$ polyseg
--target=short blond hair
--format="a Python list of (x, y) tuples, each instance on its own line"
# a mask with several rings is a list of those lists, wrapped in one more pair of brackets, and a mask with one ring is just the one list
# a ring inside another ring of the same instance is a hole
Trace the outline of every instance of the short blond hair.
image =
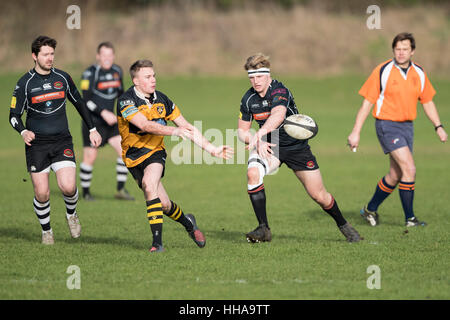
[(251, 56), (247, 58), (247, 60), (244, 66), (245, 70), (252, 70), (262, 68), (270, 68), (270, 60), (269, 62), (270, 57), (262, 53), (258, 53), (256, 54)]

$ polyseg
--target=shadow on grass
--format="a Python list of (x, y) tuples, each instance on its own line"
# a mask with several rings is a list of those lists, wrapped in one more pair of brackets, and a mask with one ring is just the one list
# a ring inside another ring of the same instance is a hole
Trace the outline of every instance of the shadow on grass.
[[(68, 235), (64, 235), (64, 238), (58, 238), (58, 235), (55, 235), (55, 244), (59, 243), (74, 244), (91, 244), (95, 245), (100, 244), (116, 246), (121, 247), (129, 247), (140, 250), (146, 249), (150, 246), (140, 241), (135, 241), (131, 239), (126, 239), (113, 236), (107, 237), (84, 235), (77, 239), (70, 238)], [(35, 231), (31, 232), (24, 228), (11, 227), (9, 228), (0, 228), (0, 238), (6, 238), (20, 240), (24, 240), (29, 242), (38, 243), (41, 241), (40, 234), (38, 235)]]
[[(326, 242), (346, 242), (345, 238), (337, 231), (335, 235), (331, 235), (325, 238), (320, 238), (313, 236), (309, 234), (302, 234), (301, 231), (302, 227), (299, 226), (299, 234), (282, 234), (283, 231), (277, 232), (272, 229), (272, 242), (282, 241), (285, 242)], [(211, 238), (223, 240), (228, 242), (237, 243), (247, 243), (246, 234), (249, 230), (246, 232), (226, 230), (222, 228), (221, 230), (206, 230), (205, 233), (207, 238)]]

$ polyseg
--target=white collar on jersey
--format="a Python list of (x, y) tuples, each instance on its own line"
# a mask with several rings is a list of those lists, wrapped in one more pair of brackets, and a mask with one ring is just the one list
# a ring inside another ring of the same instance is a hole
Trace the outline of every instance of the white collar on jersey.
[[(133, 88), (137, 96), (145, 101), (149, 105), (151, 105), (151, 103), (149, 99), (141, 92), (134, 86)], [(153, 101), (155, 101), (157, 99), (156, 90), (154, 93), (150, 95), (150, 98), (153, 97)]]

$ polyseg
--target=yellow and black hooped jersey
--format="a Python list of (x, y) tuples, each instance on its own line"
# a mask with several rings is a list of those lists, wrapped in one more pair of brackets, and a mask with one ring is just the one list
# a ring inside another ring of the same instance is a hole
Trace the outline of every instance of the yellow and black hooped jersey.
[(142, 114), (149, 120), (154, 121), (162, 125), (167, 125), (167, 121), (173, 121), (181, 114), (179, 109), (166, 95), (159, 91), (155, 91), (150, 97), (146, 97), (133, 86), (118, 98), (117, 105), (118, 126), (122, 141), (122, 157), (127, 167), (133, 167), (139, 164), (156, 152), (164, 149), (164, 136), (144, 132), (130, 122), (133, 117), (138, 113)]

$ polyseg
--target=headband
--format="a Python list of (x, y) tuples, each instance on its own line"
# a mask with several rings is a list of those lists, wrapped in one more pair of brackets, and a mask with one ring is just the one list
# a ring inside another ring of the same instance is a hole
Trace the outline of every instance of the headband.
[(252, 69), (248, 70), (248, 75), (249, 77), (262, 75), (266, 74), (270, 74), (270, 70), (269, 68), (261, 67), (263, 68), (256, 69)]

